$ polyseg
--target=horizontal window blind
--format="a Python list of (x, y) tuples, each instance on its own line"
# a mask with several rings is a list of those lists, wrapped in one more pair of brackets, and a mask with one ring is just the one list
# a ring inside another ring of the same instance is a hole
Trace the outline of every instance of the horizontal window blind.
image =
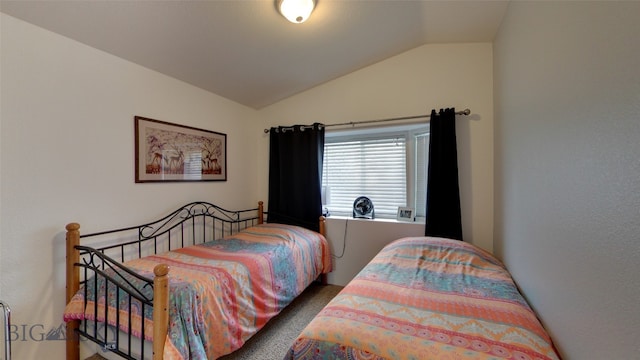
[(325, 144), (323, 168), (323, 186), (329, 189), (328, 193), (327, 206), (332, 214), (352, 216), (353, 202), (358, 196), (366, 196), (370, 198), (374, 205), (376, 217), (396, 218), (398, 206), (406, 206), (407, 183), (406, 178), (406, 136), (395, 136), (395, 137), (342, 140), (327, 138)]

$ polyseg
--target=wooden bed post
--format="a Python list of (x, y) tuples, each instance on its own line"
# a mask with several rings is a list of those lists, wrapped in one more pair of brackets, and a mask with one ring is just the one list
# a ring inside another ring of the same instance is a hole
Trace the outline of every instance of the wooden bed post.
[[(80, 234), (79, 230), (80, 226), (78, 223), (70, 223), (66, 225), (67, 234), (66, 232), (66, 303), (68, 304), (79, 289), (79, 268), (73, 265), (79, 262), (79, 252), (75, 247), (79, 244), (80, 238)], [(67, 360), (79, 360), (79, 338), (76, 331), (79, 327), (80, 320), (74, 320), (66, 323), (66, 356)]]
[[(326, 238), (326, 220), (325, 216), (320, 216), (319, 219), (319, 233)], [(327, 285), (328, 283), (328, 278), (327, 274), (322, 273), (320, 277), (320, 281), (322, 285)]]
[(159, 264), (154, 269), (155, 276), (154, 281), (153, 323), (153, 360), (162, 360), (163, 358), (165, 341), (168, 333), (169, 317), (169, 311), (168, 278), (169, 266), (165, 264)]
[(319, 219), (319, 233), (326, 237), (326, 219), (324, 216), (320, 216)]
[(258, 206), (258, 224), (263, 224), (264, 222), (264, 208), (263, 201), (259, 201)]

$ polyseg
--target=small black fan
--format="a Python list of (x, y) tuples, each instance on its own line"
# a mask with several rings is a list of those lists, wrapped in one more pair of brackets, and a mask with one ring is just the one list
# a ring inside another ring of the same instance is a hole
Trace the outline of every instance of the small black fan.
[(374, 219), (375, 215), (374, 206), (372, 202), (369, 198), (364, 196), (360, 196), (354, 201), (353, 208), (353, 217), (356, 218)]

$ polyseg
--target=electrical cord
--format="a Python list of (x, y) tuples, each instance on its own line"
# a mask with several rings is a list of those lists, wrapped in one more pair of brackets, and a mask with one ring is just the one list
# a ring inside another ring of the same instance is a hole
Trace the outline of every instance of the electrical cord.
[(339, 256), (337, 255), (332, 255), (333, 258), (339, 259), (343, 257), (345, 253), (346, 247), (347, 230), (348, 222), (350, 220), (346, 219), (345, 222), (345, 224), (343, 236), (343, 241), (342, 252)]

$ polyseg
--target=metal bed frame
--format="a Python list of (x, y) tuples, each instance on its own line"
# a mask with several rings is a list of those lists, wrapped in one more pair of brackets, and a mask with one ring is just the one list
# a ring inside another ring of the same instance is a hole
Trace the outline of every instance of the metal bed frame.
[(5, 302), (0, 300), (0, 307), (2, 307), (4, 314), (4, 332), (5, 338), (4, 349), (5, 355), (4, 360), (11, 360), (11, 336), (10, 313), (11, 311), (9, 305)]
[[(158, 220), (146, 224), (89, 234), (80, 235), (78, 223), (67, 224), (67, 286), (66, 299), (68, 304), (83, 285), (86, 299), (86, 285), (90, 281), (97, 285), (98, 278), (105, 282), (108, 296), (110, 286), (115, 286), (118, 300), (123, 299), (128, 308), (123, 309), (130, 313), (134, 304), (140, 306), (139, 312), (143, 315), (148, 308), (153, 308), (153, 359), (162, 359), (163, 350), (168, 326), (168, 268), (165, 264), (156, 266), (153, 279), (136, 274), (121, 264), (125, 261), (222, 238), (240, 231), (245, 228), (264, 222), (263, 202), (259, 201), (258, 208), (236, 211), (231, 211), (207, 202), (193, 202), (178, 209)], [(67, 359), (79, 360), (79, 336), (84, 337), (96, 343), (104, 349), (113, 352), (126, 359), (146, 358), (144, 341), (139, 341), (139, 347), (134, 344), (130, 330), (123, 335), (117, 331), (110, 331), (108, 326), (100, 322), (75, 320), (67, 322)], [(152, 295), (146, 294), (140, 289), (133, 286), (127, 277), (140, 280), (145, 284), (143, 288), (153, 289)], [(117, 310), (115, 329), (120, 329), (122, 324), (127, 324), (131, 330), (131, 316), (127, 319), (121, 319)], [(93, 310), (97, 317), (108, 318), (108, 306), (99, 315), (97, 301)], [(141, 339), (145, 338), (144, 319), (141, 325)], [(80, 245), (80, 239), (88, 243), (88, 245)]]

